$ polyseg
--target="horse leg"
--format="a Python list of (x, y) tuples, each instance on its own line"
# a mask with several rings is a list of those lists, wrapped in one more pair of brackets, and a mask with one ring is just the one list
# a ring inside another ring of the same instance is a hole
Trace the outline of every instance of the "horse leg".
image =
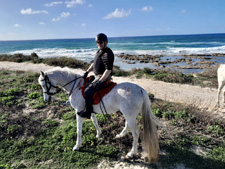
[[(222, 82), (220, 83), (219, 84), (217, 96), (217, 105), (219, 109), (220, 106), (220, 98), (221, 92), (225, 84), (225, 83)], [(223, 96), (223, 103), (224, 101), (224, 94)]]
[(127, 122), (130, 129), (132, 133), (133, 139), (133, 143), (131, 151), (126, 155), (130, 158), (137, 153), (138, 139), (139, 135), (139, 131), (136, 121), (136, 119), (127, 119)]
[(73, 151), (78, 150), (79, 150), (80, 147), (82, 143), (82, 132), (83, 118), (82, 118), (77, 114), (76, 113), (77, 125), (77, 139), (76, 144), (73, 148)]
[(101, 131), (99, 126), (98, 123), (98, 122), (94, 113), (92, 113), (91, 116), (92, 121), (96, 129), (97, 133), (96, 138), (100, 138), (100, 137), (102, 133), (102, 131)]
[(126, 120), (125, 122), (125, 126), (121, 133), (116, 135), (116, 138), (123, 138), (121, 137), (125, 136), (126, 132), (127, 134), (128, 128), (128, 124)]

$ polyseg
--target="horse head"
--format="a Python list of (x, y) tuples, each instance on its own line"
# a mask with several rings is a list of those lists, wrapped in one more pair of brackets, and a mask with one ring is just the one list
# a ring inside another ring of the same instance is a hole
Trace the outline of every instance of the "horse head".
[(41, 71), (40, 74), (38, 81), (41, 86), (43, 90), (43, 95), (44, 99), (46, 102), (50, 102), (51, 101), (51, 97), (54, 93), (55, 95), (55, 89), (58, 88), (53, 80), (51, 80), (47, 74)]

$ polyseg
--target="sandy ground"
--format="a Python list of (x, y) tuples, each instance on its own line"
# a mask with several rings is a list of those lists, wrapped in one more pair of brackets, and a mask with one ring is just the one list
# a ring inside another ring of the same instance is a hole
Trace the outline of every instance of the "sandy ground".
[[(138, 79), (134, 77), (124, 78), (126, 77), (113, 77), (113, 81), (118, 83), (125, 82), (131, 82), (139, 85), (144, 88), (148, 92), (154, 94), (155, 98), (173, 102), (183, 103), (187, 105), (193, 105), (203, 109), (210, 113), (211, 115), (216, 116), (220, 118), (225, 118), (225, 111), (221, 110), (215, 109), (217, 94), (217, 89), (211, 88), (203, 88), (198, 86), (184, 85), (179, 84), (167, 83), (160, 81), (156, 81), (149, 79), (141, 78), (143, 79)], [(45, 71), (54, 67), (43, 64), (34, 64), (26, 62), (22, 63), (6, 62), (0, 62), (0, 70), (6, 69), (9, 70), (14, 70), (27, 71), (36, 72)], [(125, 169), (127, 168), (144, 169), (148, 167), (139, 164), (137, 165), (124, 163), (122, 162), (113, 162), (103, 161), (98, 165), (97, 169), (110, 168), (121, 168)], [(75, 69), (76, 73), (81, 74), (85, 72), (80, 69)], [(182, 164), (176, 167), (178, 169), (186, 169)]]

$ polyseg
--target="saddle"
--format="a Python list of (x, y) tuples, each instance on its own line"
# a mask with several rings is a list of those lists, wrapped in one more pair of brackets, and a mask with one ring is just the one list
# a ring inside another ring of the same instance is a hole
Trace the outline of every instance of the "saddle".
[[(110, 80), (106, 82), (102, 88), (98, 91), (94, 93), (93, 98), (93, 105), (95, 105), (99, 104), (100, 100), (108, 93), (110, 92), (117, 83), (113, 82), (111, 81), (113, 80)], [(88, 82), (89, 84), (94, 80), (93, 77), (87, 77), (85, 80), (84, 84), (79, 88), (82, 90), (82, 94), (83, 98), (85, 98), (84, 94), (84, 90), (86, 89)]]

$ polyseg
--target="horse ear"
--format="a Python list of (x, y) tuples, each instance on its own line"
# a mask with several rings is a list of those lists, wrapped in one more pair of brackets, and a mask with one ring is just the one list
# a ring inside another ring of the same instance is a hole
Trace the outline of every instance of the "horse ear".
[(43, 71), (40, 71), (40, 74), (44, 77), (45, 76)]

